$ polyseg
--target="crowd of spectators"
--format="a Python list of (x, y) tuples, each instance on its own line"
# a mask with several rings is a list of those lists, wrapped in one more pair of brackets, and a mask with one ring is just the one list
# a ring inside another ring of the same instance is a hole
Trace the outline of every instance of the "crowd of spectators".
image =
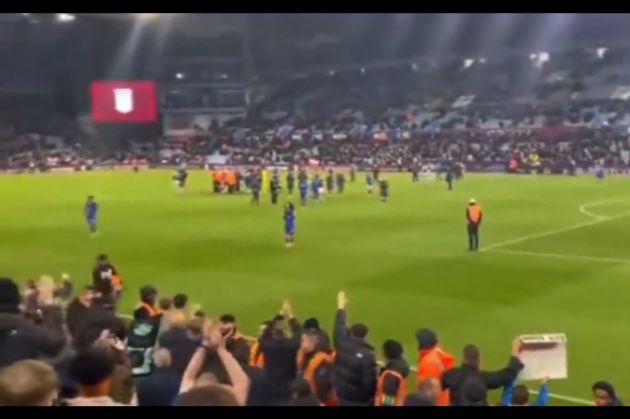
[[(524, 366), (521, 356), (522, 345), (518, 337), (514, 342), (505, 367), (495, 371), (482, 369), (480, 349), (473, 344), (464, 346), (460, 366), (455, 355), (442, 345), (435, 331), (424, 327), (416, 331), (417, 364), (409, 365), (400, 341), (389, 339), (377, 345), (366, 323), (349, 323), (349, 301), (345, 292), (339, 292), (332, 330), (327, 329), (318, 318), (298, 320), (291, 304), (286, 300), (279, 312), (262, 322), (257, 337), (243, 335), (234, 315), (228, 313), (212, 320), (198, 307), (191, 307), (185, 294), (161, 298), (153, 286), (142, 287), (139, 294), (140, 302), (132, 317), (116, 311), (117, 286), (104, 287), (105, 280), (118, 275), (110, 262), (101, 256), (94, 270), (94, 282), (73, 296), (73, 284), (67, 274), (58, 285), (49, 276), (31, 282), (23, 293), (12, 279), (0, 278), (0, 406), (367, 406), (488, 406), (497, 403), (502, 406), (545, 405), (549, 403), (549, 383), (544, 379), (533, 402), (527, 386), (517, 383), (518, 375)], [(623, 405), (610, 382), (598, 381), (592, 387), (594, 404), (601, 406)], [(494, 390), (502, 390), (500, 401), (489, 393)]]

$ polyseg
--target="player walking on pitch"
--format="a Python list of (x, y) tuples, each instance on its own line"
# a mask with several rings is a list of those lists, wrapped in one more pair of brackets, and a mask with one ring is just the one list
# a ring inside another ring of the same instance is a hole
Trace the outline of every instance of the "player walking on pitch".
[(466, 216), (468, 223), (467, 229), (468, 233), (469, 251), (478, 251), (479, 247), (479, 228), (482, 221), (483, 216), (483, 212), (480, 206), (475, 199), (470, 199), (469, 204), (466, 210)]
[(91, 235), (96, 234), (97, 230), (97, 220), (99, 207), (94, 198), (95, 197), (90, 195), (87, 199), (84, 209), (84, 213)]
[(296, 221), (295, 206), (291, 203), (287, 203), (285, 206), (283, 218), (284, 218), (285, 240), (285, 245), (288, 247), (292, 247), (295, 242)]

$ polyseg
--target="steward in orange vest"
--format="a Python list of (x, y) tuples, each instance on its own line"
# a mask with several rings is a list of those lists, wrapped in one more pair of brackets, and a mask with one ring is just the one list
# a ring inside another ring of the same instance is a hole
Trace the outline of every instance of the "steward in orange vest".
[[(435, 378), (441, 383), (443, 373), (453, 368), (455, 364), (455, 360), (454, 356), (439, 347), (436, 334), (431, 329), (421, 329), (416, 332), (416, 338), (418, 342), (419, 353), (418, 353), (417, 376), (417, 382), (419, 383), (428, 378)], [(438, 398), (438, 405), (447, 407), (450, 403), (450, 395), (448, 391), (443, 391)]]
[(384, 354), (387, 362), (380, 372), (377, 382), (375, 397), (375, 406), (402, 406), (408, 393), (408, 386), (407, 377), (409, 373), (409, 367), (403, 356), (403, 350), (402, 346), (399, 342), (392, 340), (387, 340), (383, 346)]
[(471, 199), (468, 206), (466, 210), (466, 216), (468, 223), (467, 231), (468, 230), (469, 251), (478, 251), (479, 245), (479, 228), (482, 221), (483, 216), (483, 212), (479, 204), (473, 199)]
[(145, 320), (160, 316), (161, 314), (160, 310), (156, 306), (157, 295), (157, 291), (154, 287), (150, 286), (143, 286), (140, 291), (140, 302), (139, 307), (135, 310), (133, 314), (134, 320)]
[(326, 338), (323, 332), (315, 330), (306, 330), (302, 335), (301, 347), (297, 358), (297, 364), (298, 370), (304, 379), (308, 382), (312, 392), (325, 406), (332, 406), (336, 405), (336, 400), (333, 389), (332, 381), (334, 365), (334, 357)]
[(249, 365), (261, 368), (265, 367), (264, 366), (265, 362), (260, 342), (260, 337), (267, 327), (271, 325), (271, 321), (266, 321), (261, 324), (259, 332), (259, 338), (254, 341), (250, 347)]

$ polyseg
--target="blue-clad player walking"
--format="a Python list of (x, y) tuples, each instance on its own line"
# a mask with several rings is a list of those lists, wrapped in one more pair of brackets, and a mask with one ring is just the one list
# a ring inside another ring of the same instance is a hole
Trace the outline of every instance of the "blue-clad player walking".
[(93, 196), (88, 196), (84, 209), (84, 214), (91, 234), (95, 234), (97, 230), (97, 220), (99, 207), (95, 200)]
[(296, 221), (295, 206), (291, 203), (287, 203), (285, 206), (283, 219), (284, 218), (285, 240), (285, 244), (287, 247), (291, 247), (295, 244)]

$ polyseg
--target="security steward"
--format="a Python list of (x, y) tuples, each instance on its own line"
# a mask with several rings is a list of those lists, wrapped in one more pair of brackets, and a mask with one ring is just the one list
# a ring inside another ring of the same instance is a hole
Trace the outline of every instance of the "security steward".
[(468, 234), (469, 247), (469, 251), (478, 251), (479, 247), (479, 228), (482, 221), (483, 216), (483, 212), (480, 205), (476, 201), (475, 199), (470, 199), (469, 204), (466, 210), (466, 216), (468, 224), (467, 228)]

